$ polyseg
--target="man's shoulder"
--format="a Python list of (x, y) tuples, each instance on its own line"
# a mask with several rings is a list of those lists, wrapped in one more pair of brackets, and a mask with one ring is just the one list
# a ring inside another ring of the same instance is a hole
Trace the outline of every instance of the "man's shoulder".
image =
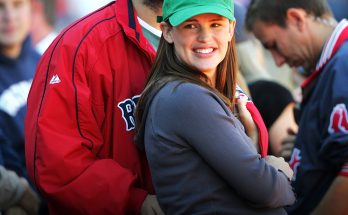
[(346, 72), (348, 68), (348, 60), (347, 62), (348, 56), (348, 40), (347, 40), (338, 48), (337, 52), (333, 55), (331, 59), (329, 60), (328, 65), (326, 70), (328, 70), (330, 71), (330, 75), (340, 76), (341, 77), (348, 77), (347, 72)]
[(110, 4), (93, 12), (84, 17), (81, 18), (72, 23), (64, 29), (61, 32), (57, 37), (60, 38), (60, 43), (67, 46), (72, 45), (75, 47), (84, 41), (93, 40), (93, 45), (98, 44), (98, 41), (102, 42), (109, 38), (118, 34), (122, 29), (116, 18), (115, 11), (115, 4)]
[(338, 60), (342, 60), (346, 61), (348, 54), (348, 40), (347, 40), (343, 43), (342, 44), (337, 51), (337, 52), (334, 56), (334, 58), (337, 58)]

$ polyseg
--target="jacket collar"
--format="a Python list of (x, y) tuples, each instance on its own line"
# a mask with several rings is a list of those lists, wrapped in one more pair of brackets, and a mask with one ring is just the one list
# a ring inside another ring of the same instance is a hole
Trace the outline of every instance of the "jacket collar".
[(116, 18), (127, 36), (129, 38), (148, 53), (150, 53), (150, 56), (152, 60), (154, 59), (155, 55), (155, 51), (152, 46), (144, 36), (142, 32), (142, 28), (138, 21), (136, 13), (132, 4), (132, 0), (117, 0), (116, 3)]
[(348, 27), (348, 21), (344, 19), (344, 20), (341, 21), (334, 30), (328, 41), (326, 43), (322, 52), (322, 54), (316, 66), (316, 70), (319, 70), (333, 55), (337, 50), (341, 44), (346, 38), (344, 39), (342, 35), (343, 35), (343, 31)]
[(348, 21), (344, 18), (336, 27), (330, 37), (325, 44), (321, 55), (317, 64), (314, 72), (303, 82), (302, 87), (303, 88), (305, 88), (312, 84), (311, 83), (318, 75), (326, 64), (332, 57), (336, 52), (344, 41), (348, 40)]

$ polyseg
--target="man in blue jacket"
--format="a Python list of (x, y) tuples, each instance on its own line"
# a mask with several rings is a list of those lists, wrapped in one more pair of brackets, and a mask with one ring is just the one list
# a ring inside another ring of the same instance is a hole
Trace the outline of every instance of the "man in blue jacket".
[(297, 197), (296, 203), (287, 209), (288, 213), (297, 215), (306, 214), (347, 214), (348, 208), (346, 201), (348, 197), (348, 115), (347, 111), (348, 101), (348, 21), (344, 19), (338, 23), (333, 17), (326, 0), (253, 0), (248, 10), (246, 24), (248, 29), (252, 31), (265, 47), (270, 50), (277, 65), (288, 64), (293, 67), (301, 66), (310, 71), (310, 76), (302, 83), (303, 95), (298, 121), (299, 128), (290, 163), (294, 170), (295, 177), (293, 184)]

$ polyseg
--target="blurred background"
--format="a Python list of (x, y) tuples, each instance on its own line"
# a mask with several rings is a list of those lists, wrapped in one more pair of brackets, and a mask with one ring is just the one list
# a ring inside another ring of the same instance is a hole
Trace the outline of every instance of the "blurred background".
[[(112, 1), (113, 0), (56, 0), (56, 2), (52, 1), (52, 4), (54, 4), (55, 11), (54, 13), (56, 17), (55, 20), (55, 27), (58, 32), (73, 21), (79, 18), (108, 3)], [(43, 0), (46, 1), (48, 0)]]
[[(275, 81), (288, 89), (293, 93), (296, 100), (297, 97), (299, 84), (303, 81), (303, 78), (299, 75), (297, 70), (302, 68), (290, 68), (286, 65), (279, 67), (276, 66), (269, 52), (263, 48), (257, 40), (248, 38), (249, 43), (242, 43), (245, 41), (241, 41), (238, 55), (241, 66), (246, 68), (240, 68), (244, 74), (246, 80), (248, 84), (260, 79), (265, 80), (263, 79)], [(113, 0), (36, 0), (33, 2), (40, 2), (45, 7), (44, 10), (51, 27), (50, 32), (54, 32), (43, 46), (41, 53), (45, 50), (54, 37), (63, 29), (72, 22), (103, 6), (112, 1)], [(339, 21), (344, 18), (348, 19), (348, 0), (327, 0), (337, 21)], [(245, 12), (251, 0), (235, 0), (235, 13), (239, 14), (237, 21), (237, 28), (243, 28), (244, 22), (240, 17), (244, 18)], [(33, 23), (32, 37), (35, 45), (43, 38), (43, 35), (47, 35), (47, 32), (41, 35), (38, 33), (44, 29), (44, 25)], [(34, 8), (34, 18), (36, 13), (39, 14), (40, 12)], [(253, 55), (248, 57), (243, 55)], [(242, 52), (246, 49), (245, 53)], [(239, 42), (237, 37), (237, 43)], [(252, 52), (250, 48), (254, 50)], [(247, 38), (243, 35), (242, 37)]]

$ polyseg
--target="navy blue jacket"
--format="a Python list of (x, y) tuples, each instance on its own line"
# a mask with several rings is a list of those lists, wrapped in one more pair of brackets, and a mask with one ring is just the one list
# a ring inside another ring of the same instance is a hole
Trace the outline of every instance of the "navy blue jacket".
[(304, 98), (301, 107), (299, 126), (299, 130), (296, 141), (290, 164), (294, 168), (295, 178), (293, 185), (297, 196), (297, 200), (295, 204), (287, 209), (288, 213), (295, 215), (309, 214), (319, 203), (336, 177), (340, 174), (348, 175), (348, 171), (342, 168), (348, 162), (348, 120), (347, 116), (348, 98), (348, 37), (342, 44), (334, 55), (326, 64), (318, 76), (312, 80), (304, 90)]
[[(26, 177), (25, 164), (24, 139), (24, 119), (26, 111), (26, 105), (27, 97), (37, 64), (41, 56), (36, 52), (32, 46), (30, 38), (29, 37), (24, 41), (20, 55), (14, 59), (0, 54), (0, 129), (3, 131), (0, 140), (0, 147), (2, 152), (2, 161), (5, 167), (8, 169), (14, 170), (18, 175)], [(3, 140), (7, 138), (7, 142)]]

